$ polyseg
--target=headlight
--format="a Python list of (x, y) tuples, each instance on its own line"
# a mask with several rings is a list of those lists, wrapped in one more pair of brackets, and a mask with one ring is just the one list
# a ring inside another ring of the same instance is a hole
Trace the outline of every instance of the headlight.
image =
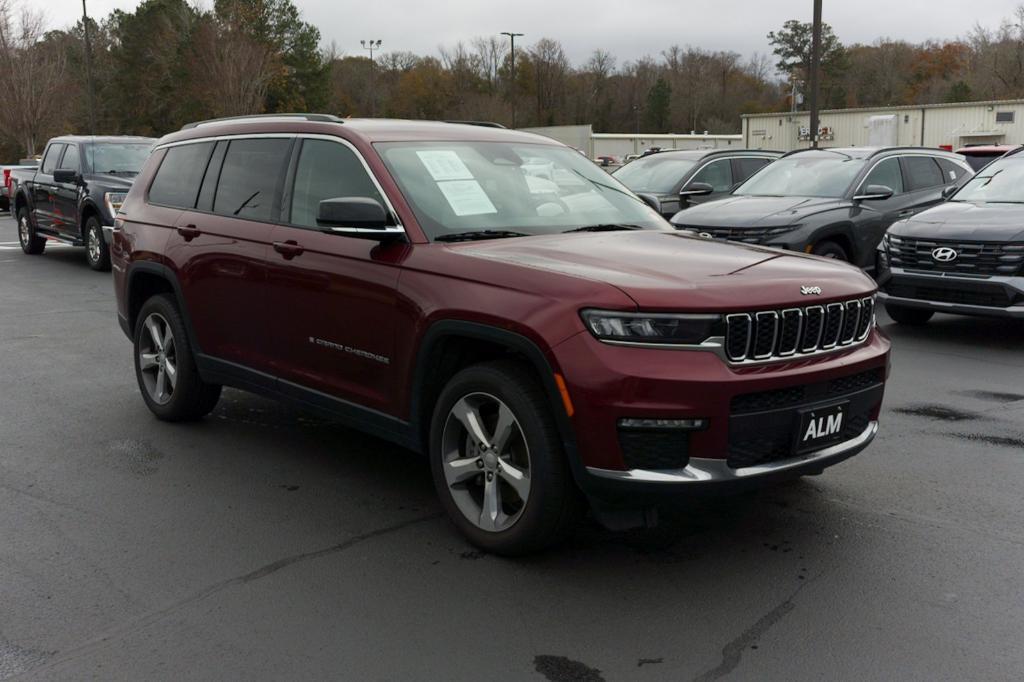
[(595, 310), (586, 310), (581, 313), (587, 327), (595, 337), (602, 340), (637, 343), (691, 345), (700, 344), (712, 337), (724, 335), (724, 324), (722, 315), (685, 314), (629, 313)]
[(104, 194), (105, 203), (112, 216), (115, 215), (121, 207), (126, 197), (126, 193), (120, 192), (108, 192)]

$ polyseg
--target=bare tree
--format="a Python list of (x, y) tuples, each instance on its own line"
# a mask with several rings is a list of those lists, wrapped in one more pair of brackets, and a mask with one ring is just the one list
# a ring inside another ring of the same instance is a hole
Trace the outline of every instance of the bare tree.
[(0, 0), (0, 67), (6, 82), (6, 95), (0, 110), (0, 133), (10, 137), (23, 147), (27, 156), (33, 156), (49, 131), (56, 127), (62, 102), (58, 94), (64, 81), (66, 58), (63, 50), (48, 50), (43, 42), (45, 23), (43, 13), (27, 8), (18, 8), (15, 0)]
[[(197, 38), (197, 52), (193, 67), (202, 70), (203, 74), (196, 82), (210, 83), (202, 99), (211, 116), (225, 116), (260, 113), (264, 110), (268, 91), (274, 80), (283, 74), (283, 67), (274, 46), (256, 39), (245, 30), (245, 18), (232, 12), (219, 17), (210, 15), (201, 25)], [(239, 6), (239, 14), (245, 11)]]

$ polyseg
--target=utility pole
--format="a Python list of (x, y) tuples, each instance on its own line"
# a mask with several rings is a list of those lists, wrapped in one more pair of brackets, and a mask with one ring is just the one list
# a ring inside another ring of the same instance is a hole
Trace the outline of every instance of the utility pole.
[(381, 47), (382, 41), (379, 39), (375, 40), (361, 40), (360, 42), (363, 48), (369, 51), (371, 63), (370, 70), (370, 86), (371, 108), (371, 117), (375, 117), (375, 102), (376, 98), (375, 85), (375, 65), (373, 53)]
[(92, 62), (91, 45), (89, 29), (89, 20), (86, 8), (86, 0), (82, 0), (83, 12), (84, 41), (85, 51), (85, 62), (87, 77), (89, 117), (90, 134), (95, 135), (96, 131), (95, 100), (93, 76), (92, 73)]
[(812, 33), (812, 48), (810, 72), (810, 134), (813, 148), (818, 148), (819, 114), (819, 102), (822, 20), (822, 0), (814, 0), (814, 11)]
[(515, 38), (523, 36), (525, 34), (512, 32), (501, 32), (501, 35), (509, 36), (511, 45), (510, 49), (511, 65), (511, 85), (510, 89), (511, 111), (511, 116), (512, 128), (516, 129), (516, 88), (515, 65)]

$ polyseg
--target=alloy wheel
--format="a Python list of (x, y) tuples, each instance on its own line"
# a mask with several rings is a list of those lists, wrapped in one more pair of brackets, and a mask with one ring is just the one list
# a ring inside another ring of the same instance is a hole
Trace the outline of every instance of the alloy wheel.
[(521, 425), (512, 410), (497, 397), (484, 393), (473, 393), (463, 397), (454, 404), (447, 417), (442, 435), (443, 472), (452, 498), (461, 513), (478, 528), (490, 532), (501, 532), (513, 526), (521, 516), (529, 498), (531, 483), (530, 454)]
[(19, 235), (22, 245), (26, 245), (29, 244), (31, 235), (27, 215), (22, 214), (19, 221)]
[(138, 362), (145, 388), (151, 400), (162, 405), (170, 401), (177, 382), (177, 362), (175, 344), (172, 330), (166, 319), (158, 313), (151, 313), (144, 322), (138, 346)]
[(99, 230), (94, 224), (89, 229), (87, 235), (87, 251), (90, 262), (95, 264), (99, 262), (101, 255), (101, 245), (100, 240), (102, 237), (98, 234)]

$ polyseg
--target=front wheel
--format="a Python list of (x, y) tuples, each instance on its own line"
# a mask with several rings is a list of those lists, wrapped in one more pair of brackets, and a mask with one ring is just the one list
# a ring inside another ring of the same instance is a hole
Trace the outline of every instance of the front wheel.
[(822, 241), (815, 245), (812, 250), (813, 254), (823, 257), (848, 262), (850, 259), (844, 248), (837, 243), (832, 241)]
[(454, 376), (442, 391), (435, 408), (430, 437), (430, 458), (435, 486), (450, 520), (475, 545), (490, 552), (512, 556), (538, 551), (564, 539), (572, 532), (584, 508), (583, 499), (572, 478), (548, 399), (526, 366), (514, 362), (504, 361), (471, 366)]
[(90, 216), (85, 222), (84, 233), (86, 248), (87, 261), (91, 269), (98, 271), (108, 271), (111, 267), (109, 250), (105, 241), (101, 224), (97, 216)]
[(20, 245), (24, 253), (30, 255), (38, 255), (44, 252), (46, 245), (46, 239), (37, 236), (29, 218), (29, 213), (27, 207), (23, 207), (18, 210), (18, 232)]
[(934, 316), (934, 311), (918, 308), (907, 307), (894, 304), (886, 303), (885, 308), (888, 315), (896, 322), (902, 324), (916, 326), (925, 324)]

